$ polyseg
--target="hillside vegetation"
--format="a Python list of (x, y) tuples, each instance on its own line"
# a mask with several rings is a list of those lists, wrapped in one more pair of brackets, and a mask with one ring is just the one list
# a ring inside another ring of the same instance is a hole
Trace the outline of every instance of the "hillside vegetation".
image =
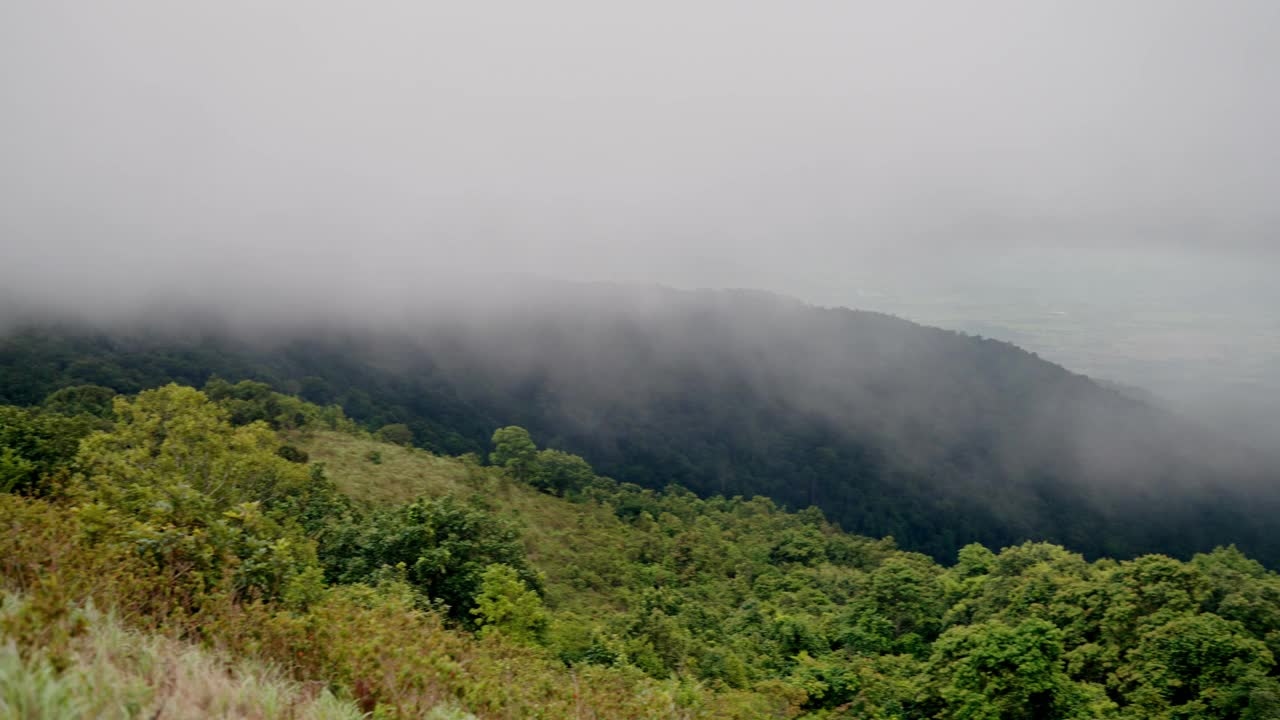
[[(37, 406), (0, 408), (0, 534), (1, 631), (0, 697), (24, 703), (18, 717), (46, 717), (58, 703), (90, 703), (97, 683), (119, 679), (120, 694), (99, 700), (139, 717), (167, 698), (214, 697), (204, 707), (228, 717), (338, 717), (371, 712), (374, 717), (581, 718), (1270, 718), (1280, 715), (1280, 577), (1229, 546), (1182, 561), (1161, 555), (1093, 562), (1053, 544), (1027, 543), (996, 550), (969, 544), (945, 565), (886, 540), (846, 534), (813, 508), (789, 513), (765, 497), (700, 498), (678, 486), (659, 491), (603, 478), (575, 454), (542, 448), (521, 427), (500, 428), (486, 453), (444, 458), (406, 445), (413, 434), (393, 424), (370, 435), (334, 407), (317, 406), (252, 383), (212, 382), (203, 391), (172, 385), (124, 398), (94, 387), (62, 388)], [(110, 648), (140, 647), (132, 657)]]
[(582, 456), (603, 474), (654, 490), (676, 483), (702, 496), (764, 496), (790, 508), (816, 507), (846, 530), (876, 537), (892, 535), (900, 546), (948, 563), (969, 542), (1000, 548), (1030, 540), (1055, 542), (1091, 558), (1163, 553), (1182, 558), (1231, 543), (1273, 567), (1280, 563), (1280, 538), (1270, 526), (1280, 507), (1279, 469), (1231, 442), (1007, 344), (921, 326), (880, 314), (814, 307), (764, 293), (678, 291), (610, 286), (558, 286), (514, 293), (507, 301), (455, 300), (446, 318), (421, 309), (406, 323), (294, 319), (258, 332), (205, 318), (179, 331), (37, 326), (0, 339), (0, 403), (33, 404), (64, 385), (97, 384), (128, 394), (173, 381), (201, 388), (211, 377), (258, 380), (321, 405), (338, 404), (366, 430), (403, 424), (413, 445), (444, 455), (486, 454), (495, 427), (524, 426), (543, 444)]
[[(337, 700), (323, 683), (301, 683), (288, 679), (273, 667), (222, 656), (203, 648), (162, 635), (141, 632), (123, 626), (119, 620), (88, 605), (73, 609), (76, 633), (56, 662), (42, 652), (21, 652), (13, 642), (0, 647), (0, 717), (51, 720), (79, 720), (86, 717), (113, 720), (138, 717), (189, 720), (214, 717), (274, 718), (290, 717), (300, 720), (356, 720), (364, 716), (352, 702)], [(30, 611), (23, 596), (9, 593), (0, 609), (0, 622), (9, 627)], [(442, 712), (452, 708), (442, 708), (438, 720), (451, 718)]]

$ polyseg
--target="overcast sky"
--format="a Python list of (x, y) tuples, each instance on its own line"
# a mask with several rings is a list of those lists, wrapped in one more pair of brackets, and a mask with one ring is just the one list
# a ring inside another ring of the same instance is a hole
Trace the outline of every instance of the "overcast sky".
[(983, 254), (1025, 247), (1222, 248), (1248, 257), (1268, 252), (1280, 226), (1280, 2), (1235, 0), (886, 2), (826, 1), (485, 2), (282, 0), (110, 0), (5, 0), (0, 8), (0, 281), (11, 287), (62, 288), (73, 282), (153, 283), (198, 266), (236, 272), (263, 266), (341, 273), (355, 268), (480, 267), (593, 279), (620, 276), (712, 284), (775, 275), (802, 296), (805, 273), (872, 266), (887, 254), (931, 259), (946, 249)]

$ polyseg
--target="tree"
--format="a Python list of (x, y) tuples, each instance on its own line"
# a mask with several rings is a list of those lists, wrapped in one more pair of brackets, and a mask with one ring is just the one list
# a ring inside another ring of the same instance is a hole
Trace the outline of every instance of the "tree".
[[(1280, 682), (1268, 675), (1275, 666), (1274, 658), (1263, 642), (1246, 636), (1240, 623), (1228, 621), (1210, 613), (1179, 617), (1143, 635), (1136, 648), (1127, 653), (1127, 662), (1117, 673), (1131, 702), (1147, 717), (1243, 718), (1276, 716), (1270, 713), (1280, 708)], [(1264, 703), (1270, 712), (1260, 711)]]
[(44, 411), (68, 415), (88, 414), (105, 419), (112, 417), (112, 403), (116, 393), (112, 389), (95, 385), (76, 385), (57, 390), (45, 398), (42, 405)]
[(98, 432), (82, 441), (78, 461), (95, 485), (117, 489), (139, 513), (171, 504), (168, 495), (185, 487), (204, 495), (220, 510), (245, 501), (262, 502), (266, 509), (305, 489), (311, 477), (306, 469), (275, 454), (280, 442), (274, 432), (262, 421), (234, 427), (228, 412), (199, 391), (189, 387), (170, 385), (138, 394), (135, 400), (116, 398), (114, 411), (119, 420), (112, 432)]
[(2, 447), (0, 451), (0, 492), (12, 492), (19, 489), (33, 487), (39, 476), (38, 468), (35, 463), (23, 457), (16, 451), (8, 447)]
[(379, 439), (385, 442), (396, 445), (407, 446), (412, 445), (414, 438), (413, 434), (408, 425), (401, 423), (383, 425), (376, 434)]
[(538, 489), (554, 494), (563, 495), (580, 490), (590, 484), (596, 478), (592, 467), (580, 456), (554, 449), (545, 449), (538, 452), (531, 473), (531, 483)]
[(60, 469), (69, 467), (75, 458), (81, 439), (106, 422), (95, 416), (86, 415), (68, 416), (52, 412), (42, 412), (10, 406), (0, 406), (0, 491), (45, 494), (49, 489), (44, 479)]
[(397, 574), (430, 600), (448, 605), (450, 615), (462, 622), (474, 621), (470, 611), (475, 605), (483, 574), (490, 565), (499, 564), (512, 568), (527, 585), (538, 588), (538, 576), (528, 566), (518, 534), (511, 526), (482, 509), (464, 504), (447, 495), (439, 500), (425, 499), (365, 516), (352, 518), (346, 523), (332, 528), (321, 544), (320, 555), (328, 581), (342, 583), (371, 582), (390, 573)]
[(255, 421), (265, 422), (276, 428), (283, 426), (282, 418), (283, 410), (280, 401), (281, 397), (266, 383), (247, 380), (232, 384), (220, 378), (214, 377), (207, 382), (203, 391), (209, 399), (223, 406), (228, 411), (230, 421), (235, 425), (245, 425)]
[(508, 426), (496, 430), (491, 438), (495, 449), (490, 455), (490, 462), (495, 465), (507, 469), (515, 479), (523, 481), (528, 478), (537, 460), (537, 449), (527, 430), (518, 426)]
[(250, 597), (277, 598), (303, 603), (319, 594), (320, 574), (313, 543), (305, 537), (297, 523), (311, 497), (333, 492), (304, 467), (277, 456), (278, 437), (263, 421), (237, 427), (231, 425), (227, 411), (193, 388), (170, 385), (139, 394), (134, 400), (116, 397), (113, 411), (118, 420), (111, 432), (98, 432), (82, 441), (76, 463), (87, 473), (89, 493), (78, 511), (87, 524), (126, 541), (140, 554), (209, 586), (217, 585), (228, 571), (235, 590)]
[(931, 664), (940, 695), (949, 708), (947, 716), (963, 720), (1018, 720), (1033, 718), (1104, 718), (1115, 710), (1098, 687), (1075, 684), (1064, 672), (1062, 658), (1062, 633), (1048, 621), (1030, 618), (1014, 626), (997, 621), (951, 628), (934, 643)]
[(940, 582), (940, 569), (926, 556), (903, 553), (887, 560), (871, 573), (865, 599), (879, 615), (890, 622), (900, 651), (910, 652), (923, 651), (923, 644), (931, 641), (937, 632), (940, 619), (945, 608), (943, 592)]
[(469, 611), (475, 617), (482, 636), (496, 632), (517, 642), (534, 643), (544, 641), (549, 621), (548, 615), (538, 594), (527, 587), (515, 569), (505, 564), (492, 564), (487, 567), (481, 576), (480, 590), (475, 599), (475, 607)]

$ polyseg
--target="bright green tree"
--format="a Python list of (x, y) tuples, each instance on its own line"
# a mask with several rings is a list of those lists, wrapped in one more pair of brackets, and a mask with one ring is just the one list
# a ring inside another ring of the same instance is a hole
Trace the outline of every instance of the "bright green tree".
[(1127, 662), (1116, 672), (1127, 697), (1144, 717), (1197, 718), (1212, 719), (1277, 717), (1273, 713), (1280, 710), (1280, 681), (1268, 676), (1275, 666), (1274, 658), (1263, 642), (1246, 636), (1240, 623), (1230, 622), (1210, 613), (1179, 617), (1143, 635), (1137, 647), (1127, 653)]
[(101, 479), (97, 484), (123, 492), (122, 499), (140, 512), (165, 504), (167, 494), (184, 487), (206, 497), (219, 510), (244, 501), (257, 501), (269, 508), (305, 488), (311, 479), (307, 470), (276, 455), (280, 440), (263, 421), (233, 427), (228, 412), (194, 388), (171, 385), (141, 393), (133, 401), (118, 396), (113, 410), (119, 419), (112, 432), (99, 432), (83, 440), (77, 460), (92, 479)]
[(105, 537), (118, 537), (163, 566), (183, 569), (185, 574), (212, 586), (230, 572), (235, 589), (249, 596), (304, 601), (318, 594), (321, 578), (313, 544), (302, 535), (293, 518), (306, 514), (298, 503), (311, 496), (315, 485), (329, 491), (308, 469), (277, 456), (278, 437), (262, 421), (233, 427), (226, 411), (194, 388), (171, 385), (141, 393), (133, 401), (119, 396), (113, 404), (117, 422), (112, 431), (95, 433), (83, 441), (76, 461), (88, 476), (88, 493), (78, 511), (87, 524)]
[(516, 480), (526, 480), (535, 466), (537, 458), (537, 449), (527, 430), (518, 426), (508, 426), (496, 430), (492, 437), (494, 449), (490, 456), (490, 463), (507, 469)]
[(527, 586), (514, 568), (504, 564), (490, 564), (481, 575), (480, 589), (475, 599), (475, 607), (470, 610), (482, 634), (498, 633), (517, 642), (535, 643), (544, 641), (549, 621), (549, 617), (538, 594)]
[(1099, 688), (1077, 685), (1064, 672), (1062, 660), (1062, 633), (1044, 620), (1030, 619), (1013, 626), (997, 621), (953, 628), (944, 633), (933, 646), (932, 673), (939, 684), (939, 694), (948, 707), (947, 717), (959, 720), (1020, 720), (1036, 718), (1098, 718), (1110, 716), (1115, 709)]

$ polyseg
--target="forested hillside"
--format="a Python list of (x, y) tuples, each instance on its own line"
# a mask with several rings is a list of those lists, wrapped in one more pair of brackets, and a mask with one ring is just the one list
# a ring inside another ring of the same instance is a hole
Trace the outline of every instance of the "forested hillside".
[(1268, 563), (1280, 562), (1280, 540), (1268, 525), (1280, 508), (1276, 468), (1230, 442), (1007, 344), (934, 329), (879, 314), (816, 307), (755, 292), (694, 292), (601, 285), (560, 285), (487, 301), (457, 302), (444, 317), (425, 307), (409, 320), (290, 318), (242, 328), (206, 314), (196, 321), (141, 319), (138, 326), (181, 329), (136, 331), (119, 324), (26, 326), (0, 341), (0, 402), (33, 403), (64, 384), (91, 383), (128, 393), (172, 381), (201, 386), (212, 377), (261, 380), (316, 403), (336, 403), (367, 429), (404, 423), (418, 447), (444, 453), (484, 452), (492, 428), (512, 424), (528, 428), (541, 442), (580, 454), (609, 476), (654, 489), (677, 483), (701, 495), (764, 495), (792, 509), (816, 505), (844, 529), (876, 536), (892, 535), (900, 545), (944, 561), (970, 541), (1002, 546), (1032, 539), (1056, 542), (1092, 557), (1162, 552), (1182, 557), (1232, 542)]
[(600, 476), (581, 456), (538, 446), (522, 427), (498, 428), (483, 455), (439, 456), (406, 445), (412, 436), (403, 425), (363, 431), (336, 406), (317, 406), (252, 383), (214, 381), (202, 392), (175, 384), (125, 398), (93, 385), (62, 388), (35, 406), (0, 408), (0, 714), (19, 717), (337, 717), (526, 718), (1118, 718), (1272, 718), (1280, 714), (1280, 577), (1234, 548), (1220, 548), (1184, 562), (1161, 555), (1091, 562), (1054, 544), (1028, 543), (1000, 549), (969, 545), (946, 563), (834, 527), (815, 508), (788, 513), (764, 497), (699, 498), (677, 486), (658, 492)]

